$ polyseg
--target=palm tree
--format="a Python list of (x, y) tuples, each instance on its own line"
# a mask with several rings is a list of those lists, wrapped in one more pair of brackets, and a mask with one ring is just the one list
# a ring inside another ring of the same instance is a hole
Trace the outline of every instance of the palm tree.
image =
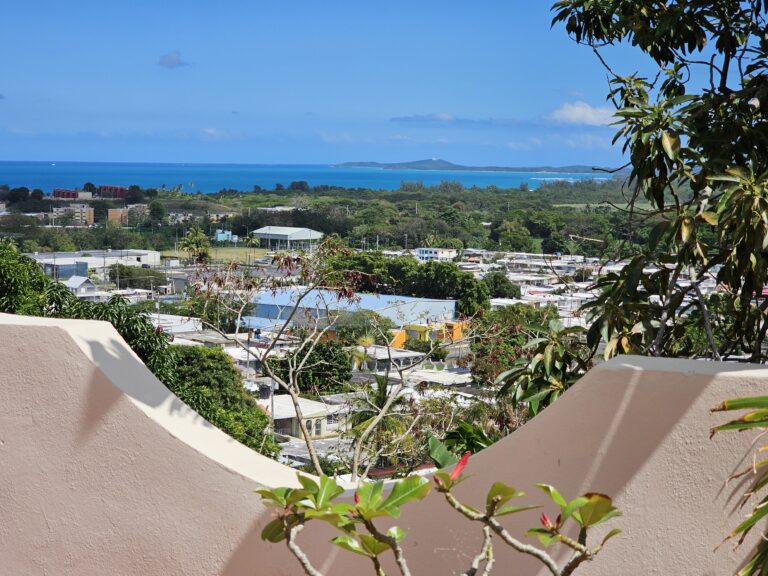
[[(412, 417), (406, 410), (409, 399), (400, 395), (389, 407), (387, 411), (367, 440), (370, 444), (371, 453), (376, 455), (375, 467), (394, 463), (391, 455), (382, 456), (378, 455), (380, 451), (391, 445), (401, 436), (405, 434)], [(382, 411), (389, 398), (389, 373), (375, 376), (375, 387), (372, 394), (365, 393), (353, 403), (352, 410), (349, 420), (352, 436), (358, 437), (369, 427)]]
[(250, 234), (246, 237), (245, 244), (246, 246), (253, 249), (252, 256), (255, 256), (255, 249), (260, 247), (260, 239), (256, 237), (252, 234)]
[(179, 242), (179, 248), (187, 252), (194, 262), (199, 264), (205, 262), (209, 256), (210, 241), (203, 231), (196, 226), (189, 229), (187, 233)]

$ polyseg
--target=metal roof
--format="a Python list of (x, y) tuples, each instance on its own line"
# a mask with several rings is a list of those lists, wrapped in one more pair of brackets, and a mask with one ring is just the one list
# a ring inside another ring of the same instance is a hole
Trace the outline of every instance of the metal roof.
[(87, 282), (94, 284), (88, 277), (78, 276), (72, 276), (64, 282), (65, 286), (69, 288), (78, 288)]
[(323, 237), (323, 233), (306, 228), (285, 227), (277, 226), (267, 226), (257, 229), (252, 233), (257, 237), (263, 239), (269, 239), (291, 241), (309, 241), (319, 240)]

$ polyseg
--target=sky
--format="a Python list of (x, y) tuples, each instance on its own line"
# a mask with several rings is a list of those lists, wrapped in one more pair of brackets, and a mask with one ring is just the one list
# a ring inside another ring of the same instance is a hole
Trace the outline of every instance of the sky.
[[(550, 30), (550, 1), (532, 0), (348, 2), (339, 0), (278, 2), (257, 0), (195, 1), (56, 1), (5, 0), (0, 30), (6, 49), (0, 51), (0, 160), (331, 164), (347, 161), (393, 162), (437, 158), (474, 166), (611, 165), (621, 164), (621, 150), (610, 145), (613, 133), (605, 72), (589, 48), (577, 46), (560, 26)], [(628, 73), (648, 65), (630, 48), (617, 48), (606, 54), (612, 66)]]

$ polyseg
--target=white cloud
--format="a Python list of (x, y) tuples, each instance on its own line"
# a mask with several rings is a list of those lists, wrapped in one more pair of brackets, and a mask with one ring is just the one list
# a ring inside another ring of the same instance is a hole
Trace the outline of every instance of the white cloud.
[(565, 103), (550, 114), (550, 119), (563, 123), (589, 125), (594, 126), (601, 126), (610, 124), (613, 120), (613, 110), (607, 107), (594, 107), (582, 101), (578, 101), (570, 103)]

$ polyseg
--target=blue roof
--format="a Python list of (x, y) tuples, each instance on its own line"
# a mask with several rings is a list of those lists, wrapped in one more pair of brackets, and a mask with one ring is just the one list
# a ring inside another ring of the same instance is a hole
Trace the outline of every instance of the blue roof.
[[(308, 309), (324, 309), (349, 311), (366, 310), (373, 311), (392, 320), (397, 324), (423, 322), (427, 320), (438, 321), (451, 320), (455, 318), (455, 301), (451, 300), (430, 299), (396, 295), (385, 295), (365, 293), (358, 293), (353, 301), (339, 300), (335, 292), (324, 290), (313, 290), (302, 300), (301, 307)], [(285, 309), (286, 314), (295, 304), (296, 299), (301, 293), (301, 288), (287, 288), (276, 293), (264, 292), (253, 298), (257, 308), (253, 313), (264, 317), (266, 307)], [(277, 316), (272, 312), (267, 315), (273, 319)], [(262, 314), (257, 314), (262, 306)]]

